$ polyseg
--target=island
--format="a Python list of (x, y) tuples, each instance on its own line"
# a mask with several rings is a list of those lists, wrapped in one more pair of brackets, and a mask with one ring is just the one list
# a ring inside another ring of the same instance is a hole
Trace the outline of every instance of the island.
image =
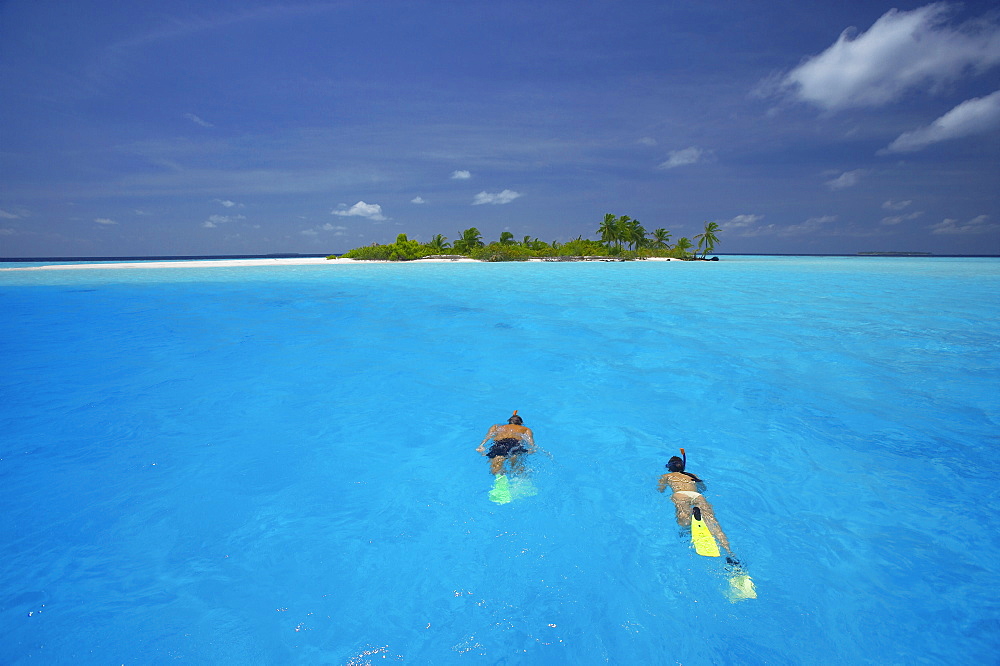
[(707, 258), (720, 241), (717, 235), (720, 228), (716, 222), (706, 222), (703, 233), (694, 236), (697, 245), (684, 236), (670, 244), (671, 233), (662, 227), (648, 233), (640, 222), (626, 215), (620, 216), (606, 214), (596, 233), (600, 236), (599, 240), (585, 239), (581, 236), (563, 243), (556, 241), (550, 243), (526, 235), (520, 242), (508, 231), (503, 231), (497, 241), (486, 243), (476, 227), (463, 230), (451, 244), (444, 235), (438, 234), (425, 244), (411, 239), (405, 234), (399, 234), (393, 244), (373, 244), (352, 249), (341, 255), (329, 255), (327, 259), (341, 258), (373, 261), (408, 261), (427, 258), (459, 259), (466, 258), (489, 262), (538, 260), (561, 261), (585, 260), (625, 261), (657, 258), (690, 261), (718, 261), (718, 257)]

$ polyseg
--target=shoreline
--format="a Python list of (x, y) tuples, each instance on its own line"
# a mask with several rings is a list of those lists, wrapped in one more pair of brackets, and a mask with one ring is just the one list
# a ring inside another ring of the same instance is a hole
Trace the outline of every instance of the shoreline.
[[(370, 264), (390, 264), (394, 265), (428, 263), (489, 263), (467, 257), (455, 258), (446, 257), (417, 259), (403, 262), (345, 259), (328, 259), (320, 257), (309, 258), (291, 258), (202, 260), (155, 261), (108, 263), (53, 264), (50, 265), (0, 268), (0, 271), (79, 270), (165, 268), (204, 268), (227, 267), (329, 265)], [(528, 259), (527, 262), (549, 263), (586, 262), (617, 262), (621, 260), (602, 257), (584, 259), (544, 259), (540, 258)], [(640, 261), (683, 261), (675, 258), (652, 257)], [(505, 262), (509, 263), (526, 263), (524, 262)]]

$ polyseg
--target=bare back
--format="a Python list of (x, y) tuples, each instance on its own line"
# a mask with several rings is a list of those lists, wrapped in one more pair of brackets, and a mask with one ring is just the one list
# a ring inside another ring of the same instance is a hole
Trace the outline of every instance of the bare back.
[(487, 437), (496, 440), (510, 438), (521, 440), (533, 445), (533, 439), (531, 430), (523, 425), (506, 424), (492, 426)]
[(696, 491), (697, 483), (694, 479), (684, 473), (676, 472), (671, 472), (661, 476), (658, 483), (658, 488), (661, 493), (669, 486), (673, 492), (692, 491)]

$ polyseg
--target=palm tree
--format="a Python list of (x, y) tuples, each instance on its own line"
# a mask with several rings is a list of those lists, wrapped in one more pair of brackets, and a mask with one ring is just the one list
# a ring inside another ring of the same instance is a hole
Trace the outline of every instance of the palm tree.
[(620, 251), (623, 242), (628, 242), (630, 224), (632, 221), (630, 217), (626, 215), (623, 215), (618, 218), (616, 225), (616, 244)]
[(618, 232), (618, 221), (617, 217), (610, 213), (605, 215), (604, 220), (600, 225), (597, 232), (601, 237), (601, 242), (606, 244), (610, 248), (611, 244), (619, 241)]
[(450, 244), (446, 242), (446, 238), (442, 234), (438, 234), (433, 236), (431, 240), (427, 245), (437, 251), (441, 251), (448, 248)]
[(644, 244), (645, 238), (645, 230), (639, 221), (630, 219), (626, 215), (624, 218), (623, 240), (629, 243), (631, 249), (638, 250)]
[(508, 231), (505, 231), (500, 234), (499, 243), (505, 245), (510, 245), (517, 244), (512, 233)]
[(698, 241), (698, 249), (700, 250), (704, 245), (703, 258), (714, 250), (714, 245), (720, 242), (715, 233), (721, 229), (718, 224), (714, 222), (705, 222), (705, 229), (703, 233), (695, 236)]
[(670, 249), (668, 244), (670, 239), (671, 233), (662, 228), (658, 228), (649, 234), (651, 237), (651, 246), (655, 249)]
[(685, 237), (681, 237), (676, 243), (674, 247), (675, 250), (679, 251), (681, 259), (687, 255), (687, 251), (692, 247), (692, 243), (689, 239)]
[(459, 237), (454, 243), (453, 248), (458, 252), (465, 254), (476, 248), (483, 246), (481, 234), (477, 228), (473, 227), (461, 232)]

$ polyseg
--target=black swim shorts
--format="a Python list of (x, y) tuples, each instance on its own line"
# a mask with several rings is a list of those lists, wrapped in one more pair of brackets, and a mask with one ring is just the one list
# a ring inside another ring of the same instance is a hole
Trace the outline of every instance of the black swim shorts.
[(523, 453), (527, 453), (527, 449), (522, 446), (521, 440), (514, 438), (505, 438), (494, 441), (486, 456), (490, 458), (501, 456), (504, 457)]

